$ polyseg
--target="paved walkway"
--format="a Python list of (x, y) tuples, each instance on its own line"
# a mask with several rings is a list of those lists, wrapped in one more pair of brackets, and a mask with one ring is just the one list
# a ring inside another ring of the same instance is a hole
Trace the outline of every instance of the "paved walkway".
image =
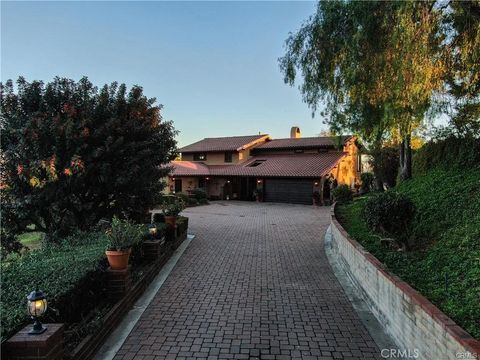
[(191, 359), (195, 358), (228, 359), (362, 359), (379, 358), (379, 350), (356, 314), (329, 266), (324, 250), (322, 238), (329, 221), (329, 209), (301, 205), (263, 204), (230, 201), (189, 209), (184, 212), (190, 219), (190, 232), (196, 236), (117, 354), (114, 359)]

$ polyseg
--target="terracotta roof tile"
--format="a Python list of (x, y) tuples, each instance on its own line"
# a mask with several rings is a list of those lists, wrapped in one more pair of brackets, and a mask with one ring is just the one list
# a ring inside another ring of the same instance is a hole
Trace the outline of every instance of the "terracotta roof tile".
[(253, 142), (269, 136), (270, 135), (265, 134), (261, 135), (236, 136), (230, 137), (206, 138), (197, 142), (181, 148), (178, 151), (181, 153), (199, 152), (218, 151), (232, 151), (239, 150), (243, 147)]
[[(241, 164), (233, 165), (206, 165), (201, 163), (186, 161), (175, 161), (171, 163), (173, 168), (172, 176), (241, 176), (264, 177), (310, 177), (314, 178), (327, 174), (346, 154), (342, 152), (327, 152), (325, 153), (311, 154), (267, 155), (259, 155), (251, 158)], [(257, 162), (258, 166), (251, 166)]]
[[(303, 138), (294, 138), (274, 139), (256, 147), (254, 151), (260, 151), (268, 149), (294, 149), (323, 148), (334, 148), (338, 141), (336, 137), (307, 137)], [(341, 136), (340, 139), (342, 146), (353, 136), (349, 135), (347, 136)]]

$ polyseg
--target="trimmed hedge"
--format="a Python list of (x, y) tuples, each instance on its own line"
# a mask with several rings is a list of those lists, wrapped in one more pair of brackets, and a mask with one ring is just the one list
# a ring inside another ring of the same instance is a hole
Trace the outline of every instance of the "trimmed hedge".
[[(1, 334), (2, 340), (16, 332), (29, 321), (26, 309), (26, 297), (29, 293), (37, 288), (46, 292), (49, 308), (46, 315), (46, 321), (75, 321), (96, 306), (90, 302), (101, 294), (103, 281), (103, 269), (107, 267), (104, 253), (107, 240), (103, 232), (95, 233), (80, 233), (69, 238), (63, 242), (61, 246), (50, 247), (40, 250), (32, 251), (1, 264), (2, 278), (1, 317)], [(59, 310), (57, 314), (53, 309)]]

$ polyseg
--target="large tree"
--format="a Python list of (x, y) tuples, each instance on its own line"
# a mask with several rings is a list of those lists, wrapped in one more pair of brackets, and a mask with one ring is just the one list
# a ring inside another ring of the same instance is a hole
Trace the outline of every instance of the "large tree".
[(137, 217), (156, 203), (164, 185), (162, 181), (169, 171), (163, 166), (176, 156), (175, 131), (171, 122), (163, 121), (160, 114), (161, 106), (155, 105), (155, 99), (146, 98), (140, 86), (134, 86), (127, 92), (126, 86), (115, 83), (103, 86), (99, 91), (86, 77), (77, 82), (69, 79), (57, 78), (46, 85), (39, 81), (28, 82), (19, 77), (16, 88), (11, 80), (1, 85), (2, 200), (4, 208), (3, 225), (11, 232), (18, 233), (26, 230), (27, 225), (34, 224), (36, 229), (45, 232), (53, 242), (76, 229), (87, 230), (103, 218), (109, 219), (114, 215)]
[(411, 177), (411, 152), (410, 141), (413, 131), (422, 124), (435, 96), (443, 87), (442, 79), (446, 68), (444, 47), (440, 46), (444, 40), (440, 27), (441, 12), (430, 2), (337, 1), (333, 2), (319, 2), (317, 12), (295, 34), (291, 34), (286, 43), (287, 52), (279, 61), (286, 83), (294, 85), (299, 70), (303, 81), (299, 87), (305, 101), (315, 112), (322, 101), (326, 106), (327, 121), (333, 129), (355, 131), (378, 146), (385, 137), (397, 137), (400, 141), (400, 162), (403, 178)]

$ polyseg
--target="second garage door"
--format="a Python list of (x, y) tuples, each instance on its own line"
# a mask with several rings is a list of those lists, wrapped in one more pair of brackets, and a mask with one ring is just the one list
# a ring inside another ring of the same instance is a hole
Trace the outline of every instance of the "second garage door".
[(299, 204), (312, 204), (313, 183), (312, 180), (292, 179), (266, 179), (264, 185), (264, 191), (265, 201), (272, 202), (294, 203)]

